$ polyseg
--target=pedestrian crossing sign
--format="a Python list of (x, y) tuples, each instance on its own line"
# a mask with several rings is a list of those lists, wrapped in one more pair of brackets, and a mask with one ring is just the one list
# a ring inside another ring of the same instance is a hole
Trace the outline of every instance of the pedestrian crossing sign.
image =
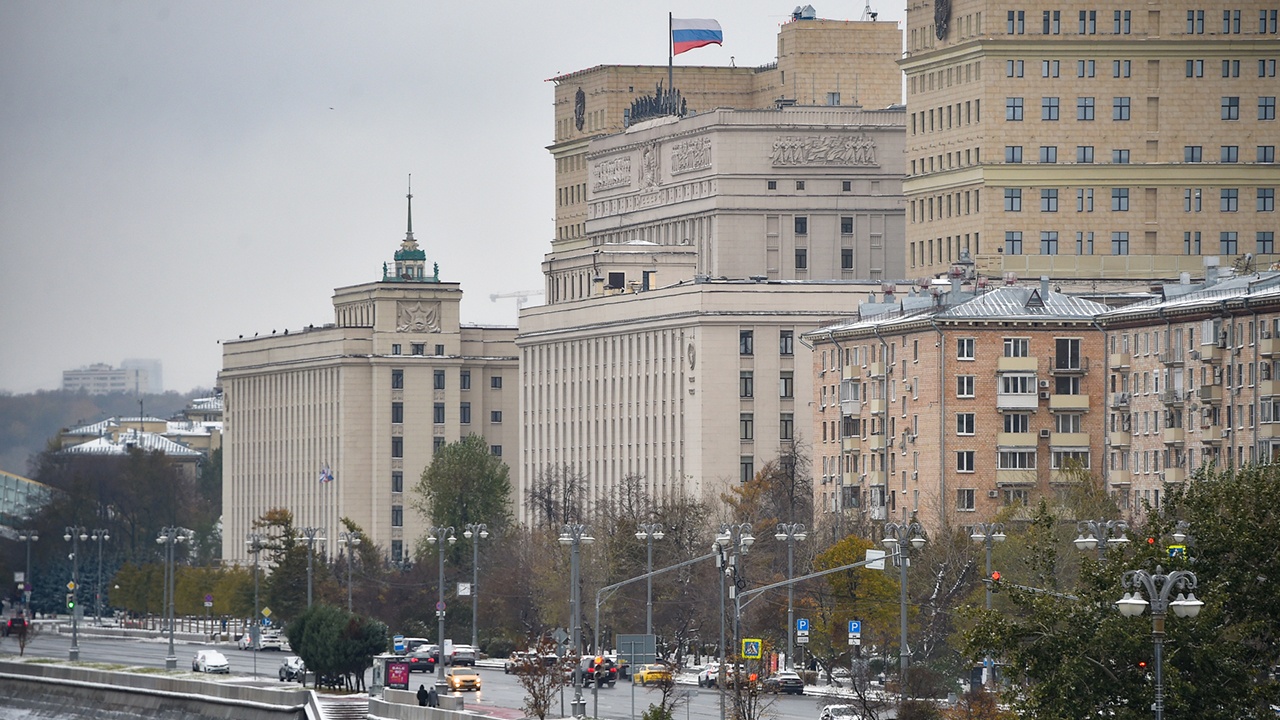
[(742, 657), (748, 659), (761, 659), (762, 655), (762, 639), (743, 638), (742, 643)]

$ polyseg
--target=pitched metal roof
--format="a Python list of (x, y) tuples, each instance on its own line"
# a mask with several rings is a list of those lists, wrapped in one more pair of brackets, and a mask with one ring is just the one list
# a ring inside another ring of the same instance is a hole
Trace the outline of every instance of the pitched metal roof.
[(1050, 290), (1042, 295), (1040, 286), (1005, 286), (990, 290), (968, 301), (948, 308), (938, 313), (939, 319), (959, 320), (972, 319), (1026, 320), (1039, 319), (1068, 320), (1089, 320), (1109, 310), (1108, 306), (1099, 303)]
[(100, 437), (87, 442), (65, 448), (60, 452), (68, 454), (103, 455), (125, 455), (132, 446), (147, 451), (160, 451), (168, 456), (180, 458), (187, 457), (202, 457), (201, 453), (160, 435), (153, 433), (131, 431), (120, 435), (118, 440), (114, 441), (107, 437)]

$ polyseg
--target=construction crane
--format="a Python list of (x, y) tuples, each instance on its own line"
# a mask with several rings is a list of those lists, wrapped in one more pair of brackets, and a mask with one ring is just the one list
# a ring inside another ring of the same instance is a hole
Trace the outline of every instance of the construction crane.
[(544, 295), (544, 290), (521, 290), (505, 293), (494, 293), (490, 295), (491, 302), (496, 302), (500, 299), (515, 298), (517, 309), (523, 308), (528, 303), (528, 299), (533, 296), (540, 296)]

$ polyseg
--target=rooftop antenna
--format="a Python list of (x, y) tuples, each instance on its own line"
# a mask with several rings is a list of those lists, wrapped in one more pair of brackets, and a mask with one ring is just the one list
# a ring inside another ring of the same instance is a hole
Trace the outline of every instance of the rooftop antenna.
[(861, 19), (861, 21), (877, 21), (878, 13), (873, 11), (871, 5), (870, 0), (868, 0), (865, 6)]

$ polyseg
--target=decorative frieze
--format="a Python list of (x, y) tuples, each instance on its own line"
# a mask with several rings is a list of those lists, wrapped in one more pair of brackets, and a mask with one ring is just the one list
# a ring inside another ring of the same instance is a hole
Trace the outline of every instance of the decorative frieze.
[(622, 187), (627, 187), (631, 185), (632, 179), (631, 156), (626, 155), (598, 162), (592, 167), (593, 182), (592, 189), (597, 192)]
[(773, 166), (876, 166), (875, 152), (876, 148), (874, 140), (866, 135), (853, 136), (847, 135), (819, 135), (815, 136), (778, 136), (774, 142), (771, 158)]
[(689, 139), (674, 143), (671, 148), (671, 173), (674, 175), (708, 169), (712, 166), (711, 155), (711, 142), (709, 137)]
[(421, 302), (397, 301), (397, 309), (396, 332), (430, 332), (437, 333), (441, 331), (440, 323), (441, 307), (441, 302)]

